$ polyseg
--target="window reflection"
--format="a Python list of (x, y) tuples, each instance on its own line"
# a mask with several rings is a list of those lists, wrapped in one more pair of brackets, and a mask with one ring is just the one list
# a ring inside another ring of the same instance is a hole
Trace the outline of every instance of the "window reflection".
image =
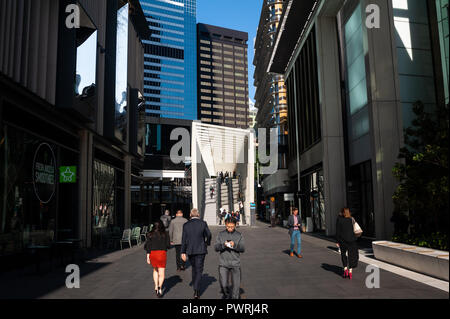
[(117, 34), (116, 69), (115, 106), (115, 135), (119, 140), (125, 141), (127, 137), (126, 135), (127, 123), (127, 109), (128, 97), (127, 84), (128, 40), (128, 3), (118, 10), (117, 21)]
[(75, 94), (78, 96), (83, 95), (87, 95), (87, 91), (90, 86), (95, 86), (96, 80), (96, 61), (97, 39), (97, 32), (96, 30), (86, 38), (76, 39), (78, 40), (76, 68), (76, 75)]
[(93, 206), (92, 219), (93, 237), (94, 247), (103, 244), (103, 240), (106, 235), (107, 229), (111, 229), (117, 222), (115, 211), (115, 169), (109, 165), (96, 161), (94, 163), (94, 177)]
[(138, 116), (138, 129), (137, 144), (138, 154), (144, 156), (145, 150), (145, 138), (146, 128), (145, 119), (146, 115), (145, 110), (145, 99), (141, 92), (139, 90), (138, 93), (138, 104), (137, 108)]

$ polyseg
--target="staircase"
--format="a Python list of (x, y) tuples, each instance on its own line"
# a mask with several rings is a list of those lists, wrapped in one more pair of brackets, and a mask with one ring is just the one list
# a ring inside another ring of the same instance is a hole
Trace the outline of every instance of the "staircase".
[(230, 211), (228, 194), (228, 190), (227, 186), (224, 181), (224, 183), (221, 184), (221, 207), (218, 208), (223, 208), (227, 210), (228, 211)]
[[(204, 209), (203, 220), (207, 222), (209, 226), (210, 225), (218, 225), (219, 220), (218, 216), (221, 208), (223, 208), (229, 212), (234, 211), (239, 209), (239, 183), (238, 179), (229, 179), (229, 186), (225, 182), (220, 185), (220, 189), (218, 189), (219, 184), (216, 179), (205, 179), (204, 190)], [(214, 193), (212, 197), (210, 189), (211, 185), (214, 189)], [(242, 214), (241, 217), (242, 220)]]
[(231, 211), (235, 211), (239, 209), (238, 203), (239, 201), (239, 183), (237, 179), (230, 179), (229, 181), (229, 185), (228, 189), (229, 193), (229, 201), (231, 205), (230, 210)]
[[(205, 181), (204, 194), (205, 203), (204, 204), (204, 216), (203, 220), (209, 225), (217, 225), (216, 201), (217, 195), (217, 189), (216, 180), (214, 179), (206, 179)], [(214, 193), (212, 197), (211, 199), (211, 193), (210, 189), (211, 185), (214, 189)]]

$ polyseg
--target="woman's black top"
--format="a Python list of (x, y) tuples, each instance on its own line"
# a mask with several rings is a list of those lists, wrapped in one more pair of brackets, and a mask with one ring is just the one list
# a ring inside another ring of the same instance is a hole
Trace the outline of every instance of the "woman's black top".
[(167, 251), (168, 248), (170, 248), (170, 239), (168, 234), (164, 234), (160, 235), (153, 233), (148, 236), (145, 244), (144, 249), (149, 253), (154, 250), (162, 250)]
[(353, 229), (353, 225), (352, 218), (347, 218), (340, 216), (337, 218), (336, 227), (336, 238), (338, 242), (338, 243), (347, 242), (347, 243), (352, 242), (356, 242), (357, 238), (354, 233)]

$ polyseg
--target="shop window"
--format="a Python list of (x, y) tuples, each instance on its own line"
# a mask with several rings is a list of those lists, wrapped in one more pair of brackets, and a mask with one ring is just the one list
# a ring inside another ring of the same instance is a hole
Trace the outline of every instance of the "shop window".
[(15, 254), (19, 253), (30, 245), (48, 245), (55, 240), (57, 201), (58, 195), (56, 186), (57, 182), (57, 164), (55, 156), (58, 152), (56, 146), (51, 143), (46, 143), (37, 137), (15, 128), (5, 125), (2, 129), (0, 141), (0, 256)]
[(92, 231), (93, 246), (97, 246), (102, 244), (102, 240), (108, 231), (108, 227), (111, 231), (112, 226), (117, 223), (115, 211), (115, 194), (116, 196), (115, 187), (115, 169), (109, 165), (96, 161), (94, 162), (93, 191)]

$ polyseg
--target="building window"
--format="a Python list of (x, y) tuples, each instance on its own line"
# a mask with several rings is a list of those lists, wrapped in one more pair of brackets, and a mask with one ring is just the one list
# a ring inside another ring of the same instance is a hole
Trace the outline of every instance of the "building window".
[(366, 162), (350, 167), (349, 172), (349, 180), (347, 184), (347, 202), (353, 216), (364, 230), (364, 235), (370, 237), (375, 237), (375, 224), (372, 179), (372, 168), (371, 161), (366, 161)]
[(128, 19), (129, 5), (127, 4), (118, 10), (117, 15), (117, 32), (116, 39), (117, 37), (116, 54), (116, 64), (115, 109), (115, 137), (122, 141), (127, 141), (127, 112), (128, 90), (127, 78), (128, 70)]
[(292, 99), (292, 103), (297, 106), (297, 120), (299, 129), (299, 133), (300, 152), (302, 153), (321, 139), (320, 108), (318, 90), (318, 80), (317, 59), (316, 44), (315, 29), (313, 28), (308, 37), (305, 44), (296, 61), (293, 69), (288, 78), (291, 82), (295, 77), (297, 95), (291, 97), (295, 98), (295, 103)]
[(441, 53), (441, 58), (442, 62), (444, 85), (445, 95), (445, 99), (447, 106), (449, 103), (449, 26), (448, 18), (449, 6), (449, 0), (436, 0), (439, 34)]

